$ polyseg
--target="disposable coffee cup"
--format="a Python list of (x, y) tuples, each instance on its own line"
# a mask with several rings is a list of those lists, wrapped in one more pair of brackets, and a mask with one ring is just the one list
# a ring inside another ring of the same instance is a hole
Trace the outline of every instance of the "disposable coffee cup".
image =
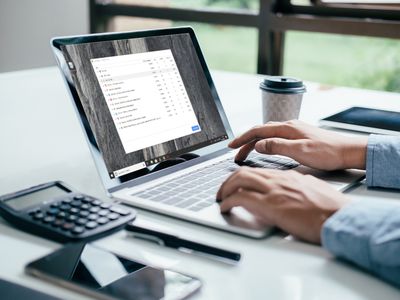
[(260, 88), (262, 92), (262, 99), (263, 121), (265, 123), (272, 121), (285, 121), (294, 119), (298, 119), (301, 107), (303, 94), (305, 93), (306, 89), (302, 81), (295, 78), (276, 76), (265, 78), (260, 84)]

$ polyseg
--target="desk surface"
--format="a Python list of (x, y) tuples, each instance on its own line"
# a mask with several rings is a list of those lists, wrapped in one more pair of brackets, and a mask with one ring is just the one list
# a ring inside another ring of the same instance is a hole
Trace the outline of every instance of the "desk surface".
[[(293, 240), (289, 237), (278, 235), (261, 240), (251, 239), (142, 211), (141, 216), (162, 224), (167, 224), (179, 231), (181, 236), (195, 236), (198, 240), (240, 251), (243, 259), (237, 266), (230, 266), (193, 255), (184, 254), (143, 241), (130, 238), (122, 231), (107, 238), (97, 241), (97, 244), (133, 258), (192, 274), (202, 279), (204, 283), (202, 290), (193, 299), (396, 299), (400, 299), (400, 291), (368, 274), (335, 259), (326, 251), (320, 247)], [(2, 194), (50, 180), (61, 179), (81, 191), (106, 199), (105, 194), (59, 72), (55, 67), (0, 74), (0, 138), (1, 142), (0, 155), (0, 194)], [(65, 298), (85, 298), (66, 290), (25, 275), (23, 271), (25, 264), (60, 247), (60, 245), (16, 230), (0, 220), (0, 277)], [(398, 111), (400, 94), (325, 86), (309, 83), (307, 87), (308, 91), (304, 98), (300, 119), (315, 124), (322, 117), (353, 105), (358, 105)], [(224, 107), (235, 133), (239, 133), (256, 124), (261, 122), (260, 94), (258, 86), (262, 76), (222, 72), (212, 72)], [(351, 197), (397, 199), (399, 194), (367, 189), (363, 185), (351, 192)]]

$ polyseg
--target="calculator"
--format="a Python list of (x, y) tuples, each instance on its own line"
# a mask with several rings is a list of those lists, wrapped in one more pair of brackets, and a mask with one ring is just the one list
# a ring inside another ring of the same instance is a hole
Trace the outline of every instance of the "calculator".
[(7, 221), (19, 229), (42, 237), (60, 242), (87, 241), (99, 238), (119, 230), (123, 228), (127, 223), (135, 219), (136, 215), (136, 210), (114, 203), (105, 202), (96, 198), (76, 191), (69, 187), (63, 181), (53, 181), (9, 194), (0, 197), (0, 215)]

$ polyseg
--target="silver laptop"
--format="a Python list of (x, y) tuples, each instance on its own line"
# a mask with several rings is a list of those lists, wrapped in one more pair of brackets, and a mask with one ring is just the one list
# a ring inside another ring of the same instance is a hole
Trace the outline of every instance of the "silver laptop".
[[(215, 196), (219, 186), (239, 166), (233, 162), (234, 152), (226, 146), (233, 135), (197, 40), (192, 29), (186, 27), (157, 30), (102, 34), (55, 38), (50, 42), (68, 88), (101, 178), (109, 195), (127, 204), (220, 229), (252, 237), (262, 237), (271, 232), (271, 228), (264, 225), (242, 208), (236, 208), (228, 215), (221, 214)], [(288, 158), (279, 156), (263, 156), (253, 153), (243, 164), (254, 167), (285, 169), (296, 168), (304, 172), (317, 172), (306, 168)], [(342, 173), (330, 174), (328, 178), (337, 189), (342, 189), (360, 178), (360, 173), (352, 176)]]

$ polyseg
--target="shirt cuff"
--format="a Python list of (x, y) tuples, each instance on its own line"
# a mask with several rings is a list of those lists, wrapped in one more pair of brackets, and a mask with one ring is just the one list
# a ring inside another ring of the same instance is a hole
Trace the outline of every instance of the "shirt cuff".
[(380, 135), (370, 135), (368, 140), (366, 168), (366, 182), (368, 186), (391, 188), (400, 188), (400, 176), (398, 176), (400, 168), (400, 137)]

